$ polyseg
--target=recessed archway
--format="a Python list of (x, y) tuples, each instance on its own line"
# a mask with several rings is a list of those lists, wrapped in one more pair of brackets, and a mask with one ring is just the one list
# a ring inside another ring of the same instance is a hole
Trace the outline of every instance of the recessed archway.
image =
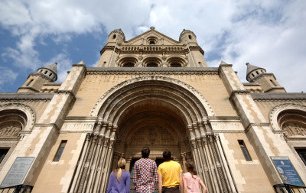
[[(192, 160), (191, 151), (185, 124), (179, 113), (177, 107), (171, 106), (167, 102), (155, 97), (153, 97), (138, 102), (129, 107), (122, 115), (118, 122), (118, 130), (116, 136), (116, 142), (114, 147), (115, 155), (126, 157), (128, 161), (128, 166), (130, 170), (134, 162), (130, 162), (134, 159), (140, 158), (140, 151), (142, 147), (146, 146), (150, 148), (151, 150), (150, 158), (154, 160), (159, 160), (162, 156), (162, 152), (166, 149), (170, 150), (174, 159), (182, 163), (182, 154), (187, 155), (186, 159)], [(114, 164), (119, 157), (115, 156), (113, 162)]]
[[(74, 190), (81, 190), (85, 182), (92, 182), (104, 191), (109, 173), (116, 163), (116, 161), (120, 156), (124, 156), (130, 162), (127, 167), (131, 166), (133, 158), (140, 157), (140, 151), (143, 146), (149, 146), (151, 149), (151, 158), (158, 158), (166, 148), (172, 150), (174, 159), (181, 162), (186, 159), (194, 162), (198, 170), (209, 190), (213, 192), (231, 192), (233, 187), (233, 180), (228, 173), (228, 164), (225, 163), (219, 137), (213, 133), (210, 126), (209, 117), (214, 115), (212, 109), (206, 100), (192, 87), (178, 80), (166, 77), (158, 76), (145, 76), (128, 80), (117, 85), (103, 95), (97, 102), (91, 112), (91, 116), (98, 118), (92, 134), (88, 134), (84, 150), (80, 159), (82, 163), (79, 163), (77, 170), (80, 171), (81, 176), (75, 176), (75, 185)], [(90, 174), (95, 180), (87, 179), (87, 169), (86, 165), (88, 159), (93, 160), (91, 165), (99, 170), (98, 174), (93, 173), (94, 168)]]

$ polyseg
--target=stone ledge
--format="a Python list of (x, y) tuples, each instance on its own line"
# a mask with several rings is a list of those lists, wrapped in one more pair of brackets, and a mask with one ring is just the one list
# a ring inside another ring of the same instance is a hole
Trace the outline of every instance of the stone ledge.
[(214, 73), (218, 74), (218, 68), (216, 67), (90, 67), (88, 68), (87, 69), (87, 73), (123, 73), (121, 74), (128, 73), (149, 73), (153, 72), (166, 73), (179, 73), (179, 74), (188, 72), (189, 73)]
[(251, 97), (255, 100), (306, 100), (306, 93), (251, 93)]
[(53, 98), (54, 94), (46, 93), (0, 93), (0, 99), (3, 100), (35, 100), (51, 100)]

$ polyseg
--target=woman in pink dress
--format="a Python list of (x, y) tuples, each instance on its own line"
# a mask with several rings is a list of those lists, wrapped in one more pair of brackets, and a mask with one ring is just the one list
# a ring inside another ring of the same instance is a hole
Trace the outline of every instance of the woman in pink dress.
[(187, 163), (186, 166), (187, 172), (183, 174), (183, 183), (184, 193), (208, 193), (207, 187), (205, 186), (203, 182), (197, 174), (193, 165), (189, 163)]

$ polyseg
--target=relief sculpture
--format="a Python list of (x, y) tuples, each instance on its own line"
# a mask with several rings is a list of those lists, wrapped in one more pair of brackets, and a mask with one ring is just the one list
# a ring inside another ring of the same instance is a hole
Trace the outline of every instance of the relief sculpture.
[(18, 137), (19, 133), (22, 130), (18, 127), (14, 126), (6, 126), (4, 127), (0, 127), (0, 138), (14, 138)]

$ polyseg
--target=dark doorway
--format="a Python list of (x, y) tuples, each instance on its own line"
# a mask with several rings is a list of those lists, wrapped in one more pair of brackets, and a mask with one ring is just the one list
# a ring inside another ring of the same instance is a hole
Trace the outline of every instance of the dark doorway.
[(8, 152), (9, 150), (9, 148), (0, 148), (0, 164)]
[(296, 148), (296, 150), (300, 157), (306, 166), (306, 148)]

